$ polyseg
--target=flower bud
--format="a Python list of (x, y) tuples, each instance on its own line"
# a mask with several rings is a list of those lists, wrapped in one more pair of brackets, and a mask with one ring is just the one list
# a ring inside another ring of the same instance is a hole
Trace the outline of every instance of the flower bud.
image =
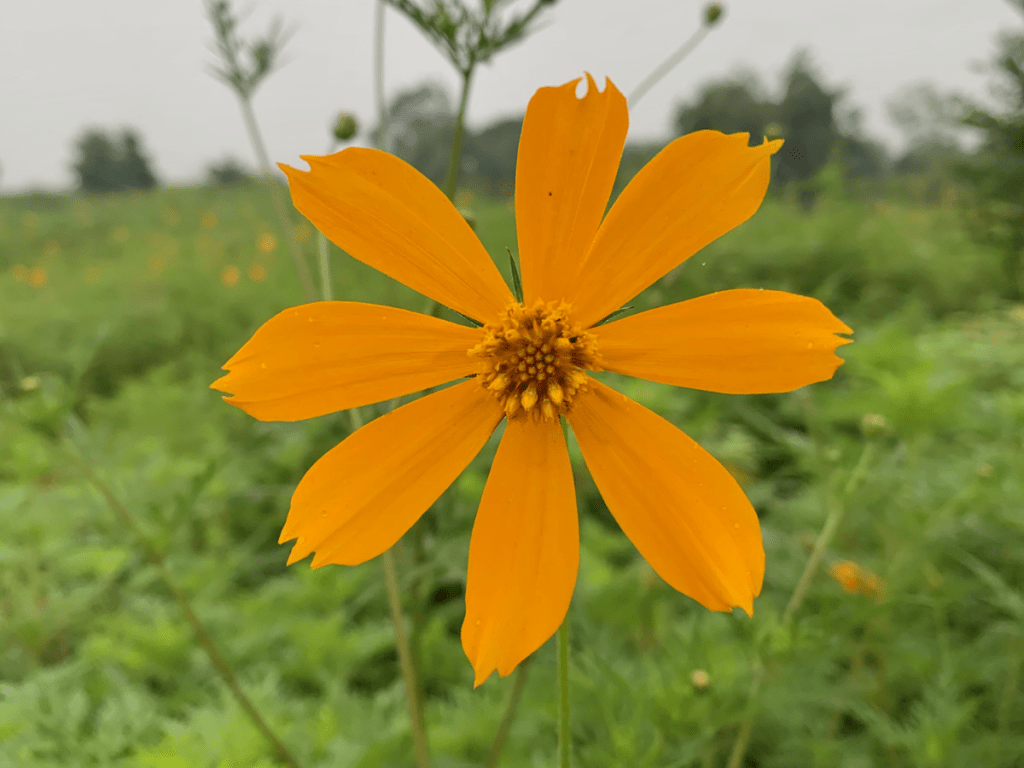
[(710, 688), (711, 682), (711, 678), (707, 671), (700, 669), (694, 669), (690, 675), (690, 680), (696, 693), (704, 693)]
[(338, 116), (333, 128), (333, 136), (340, 142), (344, 142), (350, 140), (358, 131), (358, 123), (356, 119), (353, 115), (347, 113), (343, 113)]
[(717, 2), (711, 2), (705, 8), (705, 23), (709, 26), (711, 26), (718, 22), (722, 15), (724, 10), (721, 4)]
[(889, 424), (883, 415), (879, 414), (870, 413), (864, 415), (861, 420), (861, 429), (864, 435), (869, 436), (876, 436), (886, 433), (889, 429)]

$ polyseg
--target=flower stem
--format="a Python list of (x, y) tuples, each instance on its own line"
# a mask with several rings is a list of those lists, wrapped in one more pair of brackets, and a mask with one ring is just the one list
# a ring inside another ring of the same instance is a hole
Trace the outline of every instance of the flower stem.
[(388, 147), (382, 146), (386, 120), (386, 109), (384, 91), (384, 24), (385, 0), (378, 0), (375, 14), (374, 37), (375, 42), (374, 57), (374, 93), (378, 115), (378, 131), (379, 129), (378, 149), (386, 150)]
[(290, 250), (299, 280), (307, 302), (316, 302), (316, 290), (300, 244), (294, 231), (283, 199), (279, 187), (273, 179), (269, 155), (255, 116), (250, 97), (243, 95), (239, 96), (244, 120), (261, 167), (261, 178), (271, 195), (276, 214)]
[(489, 751), (485, 768), (497, 768), (501, 753), (517, 711), (518, 705), (525, 687), (530, 658), (526, 658), (516, 669), (513, 686), (506, 709)]
[[(786, 624), (790, 621), (803, 600), (820, 563), (846, 511), (846, 505), (843, 501), (837, 500), (833, 494), (826, 492), (826, 501), (828, 512), (823, 526), (816, 539), (810, 556), (782, 616), (782, 623)], [(863, 477), (874, 450), (874, 443), (869, 441), (865, 443), (860, 456), (846, 484), (843, 494), (844, 500), (852, 493)]]
[(704, 24), (687, 40), (661, 64), (652, 71), (633, 91), (628, 97), (628, 102), (630, 110), (634, 109), (638, 101), (655, 85), (673, 69), (688, 55), (692, 52), (708, 33), (710, 25)]
[(740, 768), (747, 747), (751, 736), (760, 689), (764, 676), (764, 669), (760, 661), (759, 656), (755, 655), (751, 677), (751, 683), (748, 695), (747, 711), (739, 731), (727, 764), (727, 768)]
[[(429, 768), (429, 756), (425, 716), (425, 704), (418, 671), (421, 667), (406, 635), (393, 548), (382, 553), (381, 560), (384, 571), (389, 604), (394, 627), (396, 646), (403, 678), (412, 731), (417, 768)], [(378, 0), (375, 16), (374, 35), (374, 93), (378, 117), (377, 142), (378, 148), (386, 151), (387, 147), (383, 146), (387, 127), (387, 115), (384, 90), (384, 20), (385, 0)], [(363, 421), (358, 409), (353, 408), (348, 411), (353, 432), (362, 426)], [(414, 621), (413, 632), (418, 632)]]
[(558, 727), (559, 741), (559, 768), (569, 768), (571, 763), (571, 748), (569, 686), (568, 674), (569, 668), (569, 640), (568, 617), (566, 617), (557, 633), (558, 681), (558, 687), (559, 697), (558, 701), (559, 719)]
[(416, 676), (405, 630), (404, 621), (401, 610), (401, 601), (393, 551), (389, 548), (381, 556), (394, 627), (397, 650), (405, 687), (408, 706), (410, 714), (412, 732), (417, 768), (429, 768), (429, 756), (427, 744), (424, 715), (418, 701)]
[(457, 114), (452, 143), (452, 152), (444, 190), (449, 199), (453, 200), (456, 192), (461, 159), (461, 155), (464, 131), (465, 115), (467, 107), (474, 65), (471, 63), (467, 69), (462, 72), (463, 81), (459, 109)]
[(76, 456), (89, 481), (105, 500), (108, 506), (132, 534), (138, 546), (155, 566), (166, 588), (180, 608), (214, 667), (248, 717), (269, 743), (281, 761), (291, 768), (302, 768), (301, 764), (279, 739), (242, 689), (233, 671), (209, 633), (196, 614), (187, 595), (176, 585), (167, 567), (163, 556), (151, 543), (128, 509), (113, 492), (95, 473), (82, 457)]
[(328, 245), (327, 239), (321, 231), (317, 232), (319, 262), (321, 283), (321, 296), (323, 301), (331, 301), (332, 297), (331, 278), (330, 271)]

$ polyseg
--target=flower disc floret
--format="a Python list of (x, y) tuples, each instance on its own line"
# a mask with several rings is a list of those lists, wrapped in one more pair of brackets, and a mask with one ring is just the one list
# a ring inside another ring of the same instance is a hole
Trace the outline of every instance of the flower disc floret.
[(499, 401), (509, 419), (535, 418), (550, 421), (569, 413), (574, 398), (587, 387), (588, 377), (583, 370), (600, 370), (596, 337), (571, 321), (571, 305), (559, 301), (546, 302), (539, 299), (529, 308), (518, 302), (511, 302), (501, 320), (483, 327), (483, 341), (468, 351), (469, 355), (481, 359), (478, 382)]

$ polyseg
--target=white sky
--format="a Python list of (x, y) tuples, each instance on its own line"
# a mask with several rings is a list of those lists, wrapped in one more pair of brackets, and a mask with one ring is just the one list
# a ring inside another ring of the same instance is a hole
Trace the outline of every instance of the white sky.
[[(179, 183), (200, 179), (207, 164), (231, 154), (252, 166), (256, 165), (232, 93), (206, 73), (211, 32), (200, 0), (5, 0), (0, 34), (0, 191), (71, 186), (71, 145), (84, 126), (138, 128), (162, 182)], [(1002, 0), (726, 0), (726, 16), (697, 50), (640, 102), (631, 116), (631, 139), (668, 137), (675, 104), (693, 95), (700, 84), (743, 65), (758, 72), (767, 86), (777, 88), (780, 72), (797, 47), (808, 46), (828, 85), (847, 87), (851, 103), (862, 108), (868, 132), (896, 147), (902, 137), (889, 121), (883, 104), (903, 86), (922, 81), (981, 97), (987, 92), (988, 77), (972, 70), (971, 63), (991, 59), (997, 31), (1020, 26), (1020, 17)], [(470, 126), (479, 127), (494, 119), (522, 112), (537, 87), (562, 83), (589, 70), (601, 81), (606, 74), (626, 93), (696, 29), (704, 3), (691, 0), (563, 0), (543, 16), (543, 30), (479, 68), (468, 111)], [(287, 64), (256, 93), (255, 105), (274, 161), (296, 162), (298, 155), (326, 151), (329, 125), (337, 111), (353, 111), (367, 127), (372, 119), (372, 26), (375, 0), (249, 0), (240, 6), (252, 10), (243, 31), (263, 32), (272, 16), (281, 15), (298, 29), (286, 51)], [(397, 12), (387, 9), (385, 82), (388, 94), (430, 78), (443, 81), (454, 95), (457, 79), (444, 58)]]

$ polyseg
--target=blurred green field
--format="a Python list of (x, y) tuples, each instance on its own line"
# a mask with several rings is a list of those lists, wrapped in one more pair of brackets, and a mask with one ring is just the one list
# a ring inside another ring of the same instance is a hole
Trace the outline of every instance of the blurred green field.
[[(601, 501), (574, 444), (583, 546), (579, 579), (570, 614), (574, 749), (581, 767), (725, 766), (745, 717), (753, 715), (746, 767), (1024, 766), (1024, 513), (1024, 307), (998, 303), (999, 258), (968, 240), (955, 208), (825, 198), (812, 216), (773, 196), (753, 219), (696, 255), (637, 299), (638, 309), (733, 287), (779, 288), (817, 296), (856, 331), (835, 380), (787, 395), (739, 397), (704, 393), (600, 375), (682, 427), (730, 468), (759, 509), (769, 564), (755, 616), (713, 614), (663, 584), (623, 536)], [(264, 189), (244, 187), (168, 189), (137, 195), (0, 198), (0, 767), (266, 768), (280, 764), (225, 688), (145, 555), (85, 478), (76, 450), (131, 508), (259, 707), (305, 766), (375, 768), (412, 765), (408, 718), (380, 567), (285, 568), (288, 547), (275, 544), (296, 482), (315, 459), (349, 433), (344, 413), (300, 423), (259, 423), (208, 390), (224, 362), (267, 317), (301, 300), (299, 285)], [(476, 690), (458, 639), (469, 534), (498, 435), (420, 524), (429, 560), (417, 568), (409, 545), (397, 553), (407, 596), (417, 579), (431, 748), (437, 768), (483, 765), (513, 682), (495, 677)], [(553, 642), (536, 653), (501, 765), (511, 768), (552, 765), (556, 740)], [(332, 249), (334, 297), (427, 310), (429, 301)], [(506, 246), (516, 248), (509, 200), (465, 195), (485, 246), (507, 274)], [(781, 618), (829, 510), (845, 514), (792, 624)], [(828, 570), (848, 559), (875, 574), (845, 587)], [(296, 230), (312, 259), (313, 232), (304, 222)], [(706, 671), (710, 685), (694, 685), (693, 671)]]

